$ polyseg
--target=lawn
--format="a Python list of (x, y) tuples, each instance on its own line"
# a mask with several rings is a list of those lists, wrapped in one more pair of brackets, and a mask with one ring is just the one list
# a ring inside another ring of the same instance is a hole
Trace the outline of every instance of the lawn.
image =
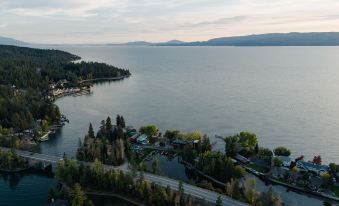
[(263, 173), (267, 173), (269, 170), (270, 169), (266, 166), (261, 165), (253, 163), (251, 164), (248, 165), (248, 166), (253, 169), (259, 172)]

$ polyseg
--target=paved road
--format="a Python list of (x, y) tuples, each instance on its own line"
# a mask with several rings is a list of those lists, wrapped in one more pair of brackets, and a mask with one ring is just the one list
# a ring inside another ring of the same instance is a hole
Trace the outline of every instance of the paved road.
[[(237, 201), (228, 197), (224, 195), (221, 195), (215, 192), (195, 186), (189, 184), (183, 183), (184, 190), (185, 194), (189, 194), (194, 197), (201, 198), (213, 204), (214, 204), (219, 196), (222, 198), (224, 206), (246, 206), (247, 204)], [(152, 174), (148, 173), (144, 173), (144, 178), (148, 181), (153, 182), (164, 187), (169, 186), (174, 190), (178, 190), (179, 181), (165, 177)], [(26, 152), (28, 151), (15, 150), (18, 155), (31, 159), (49, 162), (51, 163), (55, 163), (63, 158), (59, 156), (54, 156), (36, 153)], [(104, 168), (107, 169), (115, 170), (119, 169), (125, 172), (129, 171), (126, 163), (124, 165), (117, 167), (112, 166), (108, 165), (104, 165)], [(8, 151), (10, 149), (1, 147), (0, 148), (2, 150)]]

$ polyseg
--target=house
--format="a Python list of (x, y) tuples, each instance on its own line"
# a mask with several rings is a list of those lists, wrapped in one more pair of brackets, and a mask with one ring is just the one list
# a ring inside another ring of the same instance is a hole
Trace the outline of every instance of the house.
[(305, 171), (310, 172), (312, 172), (318, 175), (320, 175), (324, 173), (324, 172), (328, 172), (329, 171), (329, 167), (326, 165), (319, 165), (309, 162), (302, 161), (298, 161), (297, 164), (298, 168)]
[(139, 134), (135, 131), (131, 131), (127, 132), (127, 137), (131, 137), (137, 135), (135, 134)]
[(137, 133), (133, 134), (133, 135), (129, 137), (129, 141), (132, 143), (137, 143), (137, 138), (139, 137), (139, 133)]
[(289, 168), (292, 162), (292, 160), (287, 156), (277, 156), (281, 161), (282, 162), (282, 166), (284, 167), (288, 167)]
[(142, 144), (145, 145), (149, 143), (148, 138), (149, 137), (145, 134), (143, 134), (137, 137), (137, 142), (138, 144)]

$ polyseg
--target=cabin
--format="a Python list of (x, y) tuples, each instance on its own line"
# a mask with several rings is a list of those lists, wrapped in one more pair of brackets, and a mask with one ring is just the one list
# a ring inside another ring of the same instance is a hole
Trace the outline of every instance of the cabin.
[[(134, 133), (133, 135), (128, 138), (131, 143), (137, 143), (137, 138), (139, 137), (139, 133)], [(127, 136), (131, 135), (132, 134), (127, 134)]]

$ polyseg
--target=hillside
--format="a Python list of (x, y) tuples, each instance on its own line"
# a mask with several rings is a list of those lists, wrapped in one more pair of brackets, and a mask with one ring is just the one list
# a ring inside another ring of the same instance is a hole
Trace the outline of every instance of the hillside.
[(45, 98), (50, 94), (50, 85), (62, 80), (67, 80), (69, 88), (75, 88), (85, 85), (81, 84), (82, 80), (96, 78), (108, 78), (125, 76), (130, 74), (128, 70), (121, 69), (107, 64), (95, 62), (87, 62), (73, 63), (72, 61), (81, 59), (77, 56), (63, 51), (56, 50), (36, 49), (21, 47), (0, 45), (0, 145), (7, 146), (12, 141), (9, 139), (2, 139), (3, 128), (12, 129), (16, 132), (21, 132), (28, 129), (36, 129), (42, 127), (37, 121), (39, 119), (44, 119), (50, 124), (60, 120), (60, 113), (57, 106)]
[(11, 45), (20, 46), (24, 46), (28, 44), (25, 42), (10, 38), (0, 36), (0, 45)]
[(339, 32), (317, 32), (319, 33), (313, 32), (315, 33), (280, 33), (264, 34), (244, 36), (226, 37), (217, 38), (211, 39), (207, 41), (197, 42), (192, 42), (179, 45), (184, 46), (339, 46)]

